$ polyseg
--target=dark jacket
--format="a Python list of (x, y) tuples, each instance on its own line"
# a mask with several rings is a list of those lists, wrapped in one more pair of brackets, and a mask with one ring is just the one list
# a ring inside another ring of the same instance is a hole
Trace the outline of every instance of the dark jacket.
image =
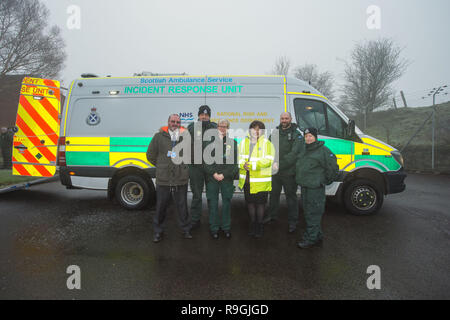
[[(303, 137), (300, 132), (296, 123), (291, 123), (290, 127), (286, 129), (282, 129), (281, 125), (277, 127), (279, 134), (279, 146), (277, 151), (279, 156), (279, 169), (277, 174), (284, 175), (295, 175), (295, 164), (297, 156), (297, 153), (301, 151), (303, 146)], [(274, 143), (272, 134), (269, 139)]]
[[(172, 160), (168, 155), (168, 151), (172, 151), (172, 143), (170, 135), (168, 131), (168, 126), (161, 128), (159, 132), (155, 134), (151, 142), (147, 151), (147, 160), (156, 167), (156, 184), (164, 186), (176, 186), (188, 184), (189, 175), (189, 171), (186, 164), (174, 164)], [(180, 137), (176, 144), (176, 145), (182, 142), (183, 137), (182, 133), (185, 129), (181, 127), (180, 130)], [(176, 156), (182, 156), (181, 154)]]
[(196, 142), (202, 145), (202, 163), (197, 165), (204, 165), (203, 156), (204, 147), (208, 144), (203, 141), (203, 136), (206, 130), (211, 129), (217, 129), (217, 125), (215, 122), (205, 121), (200, 121), (197, 123), (201, 124), (201, 131), (194, 132), (196, 128), (195, 127), (195, 123), (197, 122), (191, 122), (188, 126), (188, 130), (191, 137), (191, 164), (194, 164), (194, 141), (198, 141)]
[(338, 178), (339, 173), (339, 169), (336, 156), (325, 146), (323, 141), (317, 141), (311, 144), (305, 144), (305, 148), (304, 151), (299, 153), (297, 157), (296, 168), (296, 183), (303, 187), (316, 188), (330, 184)]
[[(226, 136), (222, 140), (218, 139), (223, 151), (222, 163), (205, 164), (203, 165), (208, 181), (216, 181), (213, 177), (214, 173), (223, 174), (224, 176), (224, 181), (233, 181), (237, 176), (239, 171), (238, 160), (237, 161), (238, 155), (237, 141)], [(211, 146), (216, 142), (214, 141), (207, 143)], [(211, 155), (214, 157), (215, 155), (215, 151), (212, 151)], [(217, 145), (216, 148), (220, 148)]]

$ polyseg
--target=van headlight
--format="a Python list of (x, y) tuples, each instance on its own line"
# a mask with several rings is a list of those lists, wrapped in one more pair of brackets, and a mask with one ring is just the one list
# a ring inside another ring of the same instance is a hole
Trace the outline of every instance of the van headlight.
[(395, 150), (391, 152), (391, 154), (398, 163), (401, 164), (402, 167), (404, 167), (404, 161), (402, 156), (400, 152), (396, 150)]

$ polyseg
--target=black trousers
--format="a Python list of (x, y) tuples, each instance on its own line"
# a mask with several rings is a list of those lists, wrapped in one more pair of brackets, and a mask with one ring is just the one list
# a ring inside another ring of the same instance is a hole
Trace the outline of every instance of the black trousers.
[(176, 209), (178, 213), (178, 224), (185, 233), (191, 229), (191, 218), (188, 212), (187, 201), (187, 183), (186, 185), (174, 186), (173, 187), (167, 186), (156, 185), (156, 195), (157, 199), (156, 208), (156, 212), (153, 218), (154, 233), (160, 233), (164, 231), (166, 217), (167, 213), (167, 209), (169, 205), (171, 197), (173, 197), (174, 202)]

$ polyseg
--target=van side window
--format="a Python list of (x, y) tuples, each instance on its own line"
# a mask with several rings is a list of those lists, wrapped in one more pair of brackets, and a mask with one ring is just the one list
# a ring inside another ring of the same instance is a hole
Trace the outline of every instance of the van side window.
[(328, 105), (327, 108), (328, 130), (328, 136), (333, 137), (345, 139), (346, 137), (346, 129), (345, 131), (346, 126), (343, 121), (341, 117), (335, 113), (336, 112), (329, 107)]
[(325, 112), (324, 104), (320, 101), (303, 99), (294, 99), (294, 106), (297, 123), (302, 131), (309, 127), (314, 127), (318, 129), (320, 135), (327, 135)]
[(297, 123), (302, 130), (303, 130), (309, 127), (316, 127), (318, 130), (320, 135), (344, 139), (346, 138), (346, 125), (339, 115), (329, 106), (321, 101), (298, 98), (294, 100), (294, 106)]

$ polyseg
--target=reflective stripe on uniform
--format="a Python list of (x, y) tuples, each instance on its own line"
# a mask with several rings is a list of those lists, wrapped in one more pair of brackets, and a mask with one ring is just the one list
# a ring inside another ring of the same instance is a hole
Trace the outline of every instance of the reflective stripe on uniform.
[(250, 177), (250, 183), (255, 182), (268, 182), (272, 181), (272, 178), (271, 177), (263, 178), (254, 178)]

